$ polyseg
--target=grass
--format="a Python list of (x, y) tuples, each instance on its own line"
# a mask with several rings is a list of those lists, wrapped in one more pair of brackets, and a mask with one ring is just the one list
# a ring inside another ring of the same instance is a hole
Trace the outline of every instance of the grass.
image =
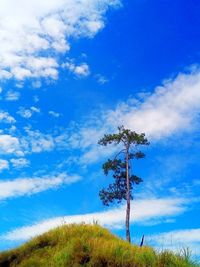
[(33, 239), (20, 247), (0, 254), (0, 267), (12, 267), (16, 266), (23, 267), (77, 267), (81, 266), (92, 267), (200, 267), (200, 266), (192, 262), (188, 256), (188, 253), (182, 253), (182, 256), (173, 253), (169, 251), (157, 252), (150, 247), (145, 247), (141, 248), (130, 244), (120, 239), (105, 229), (97, 225), (91, 225), (81, 224), (79, 225), (71, 225), (59, 227)]

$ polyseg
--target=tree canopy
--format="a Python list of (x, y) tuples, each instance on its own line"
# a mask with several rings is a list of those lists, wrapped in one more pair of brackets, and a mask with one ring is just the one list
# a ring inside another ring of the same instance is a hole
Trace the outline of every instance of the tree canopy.
[(99, 140), (99, 144), (103, 146), (111, 145), (112, 144), (117, 145), (121, 145), (121, 150), (117, 153), (113, 159), (109, 159), (104, 163), (102, 167), (105, 175), (111, 173), (114, 180), (113, 183), (109, 184), (107, 188), (103, 188), (99, 193), (100, 198), (104, 205), (108, 206), (114, 202), (121, 203), (124, 199), (126, 202), (126, 236), (128, 241), (130, 242), (130, 231), (129, 227), (130, 215), (130, 202), (133, 198), (133, 191), (134, 185), (140, 184), (143, 180), (139, 177), (132, 173), (131, 161), (135, 159), (137, 160), (145, 157), (145, 154), (137, 147), (144, 145), (149, 145), (149, 142), (146, 137), (144, 133), (139, 134), (134, 131), (127, 129), (123, 126), (118, 126), (118, 133), (112, 134), (105, 134), (103, 138)]

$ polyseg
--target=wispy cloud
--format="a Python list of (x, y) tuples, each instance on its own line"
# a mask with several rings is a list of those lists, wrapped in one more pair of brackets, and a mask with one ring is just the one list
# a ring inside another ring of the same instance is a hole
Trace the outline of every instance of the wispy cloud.
[[(21, 240), (25, 240), (49, 230), (58, 226), (65, 224), (86, 222), (84, 223), (93, 223), (94, 220), (96, 220), (102, 225), (111, 228), (118, 228), (124, 227), (125, 206), (123, 204), (121, 207), (112, 209), (105, 211), (87, 214), (59, 217), (53, 218), (48, 220), (42, 221), (33, 225), (16, 229), (2, 236), (1, 235), (1, 239), (14, 241)], [(186, 210), (186, 206), (187, 200), (174, 198), (169, 199), (161, 198), (159, 199), (154, 198), (150, 199), (146, 199), (136, 200), (134, 203), (134, 208), (132, 211), (130, 219), (131, 223), (141, 223), (146, 222), (156, 218), (158, 219), (162, 218), (167, 217), (167, 218), (176, 216), (182, 213)]]
[[(122, 125), (122, 124), (131, 129), (138, 132), (145, 132), (150, 141), (157, 142), (166, 138), (174, 136), (181, 133), (188, 133), (198, 128), (198, 124), (196, 119), (200, 110), (200, 69), (198, 68), (187, 73), (180, 73), (173, 79), (164, 81), (162, 85), (158, 86), (154, 89), (153, 93), (141, 95), (137, 98), (131, 98), (126, 102), (119, 103), (115, 109), (98, 111), (98, 115), (92, 114), (91, 118), (87, 118), (86, 122), (81, 125), (74, 127), (71, 137), (68, 140), (72, 148), (78, 148), (82, 150), (82, 161), (89, 162), (91, 158), (94, 161), (98, 160), (104, 153), (102, 149), (97, 146), (98, 140), (106, 133), (116, 131), (117, 126)], [(105, 154), (109, 153), (109, 151), (105, 150)]]
[(98, 75), (95, 75), (95, 77), (97, 81), (100, 85), (103, 85), (109, 82), (108, 78), (107, 78), (104, 76), (100, 74), (96, 74)]
[[(79, 124), (75, 123), (69, 128), (59, 130), (58, 128), (50, 132), (46, 133), (26, 127), (23, 134), (18, 133), (17, 137), (6, 135), (0, 135), (0, 142), (2, 146), (1, 150), (9, 153), (17, 151), (13, 148), (19, 146), (17, 148), (25, 153), (40, 153), (46, 151), (52, 151), (56, 149), (79, 151), (80, 156), (79, 163), (83, 165), (94, 163), (103, 157), (108, 156), (115, 151), (115, 147), (109, 148), (103, 148), (97, 145), (98, 140), (106, 133), (115, 132), (118, 125), (123, 124), (129, 128), (138, 132), (145, 132), (151, 141), (158, 142), (164, 138), (173, 137), (180, 133), (188, 133), (198, 128), (198, 123), (196, 119), (200, 109), (200, 71), (197, 69), (186, 74), (182, 72), (172, 80), (165, 81), (162, 86), (156, 87), (153, 93), (143, 96), (139, 99), (130, 99), (126, 102), (122, 102), (114, 109), (110, 110), (99, 110), (96, 114), (92, 114), (85, 122)], [(21, 110), (23, 116), (30, 117), (34, 113), (39, 112), (38, 108), (32, 107), (30, 108)], [(52, 111), (48, 114), (55, 117), (59, 117), (58, 113)], [(12, 141), (16, 144), (11, 146)]]
[(76, 182), (80, 180), (82, 178), (78, 175), (69, 175), (65, 173), (60, 173), (58, 174), (50, 174), (45, 176), (39, 177), (18, 178), (13, 180), (6, 180), (0, 181), (0, 200), (5, 200), (9, 198), (14, 198), (22, 196), (32, 195), (43, 191), (59, 187), (60, 186), (66, 184), (71, 184)]
[(50, 115), (55, 118), (58, 118), (62, 115), (59, 113), (51, 110), (50, 112), (49, 110), (49, 115)]
[(9, 90), (6, 94), (5, 96), (5, 100), (10, 101), (17, 101), (20, 97), (20, 93), (16, 91)]
[(26, 153), (40, 153), (46, 151), (51, 151), (55, 148), (55, 144), (54, 137), (50, 134), (43, 133), (38, 130), (32, 130), (27, 127), (26, 129), (25, 127), (26, 135), (22, 136), (21, 139), (21, 140), (23, 144), (23, 149), (25, 152)]
[(9, 161), (11, 162), (13, 167), (18, 169), (26, 167), (30, 165), (30, 161), (24, 158), (14, 158)]
[(186, 74), (182, 73), (178, 74), (174, 79), (167, 80), (163, 82), (163, 85), (156, 87), (153, 93), (146, 96), (144, 95), (142, 99), (131, 99), (126, 103), (119, 104), (115, 110), (108, 111), (106, 115), (107, 124), (109, 122), (113, 125), (117, 123), (124, 123), (126, 126), (139, 132), (144, 132), (152, 139), (159, 139), (170, 136), (179, 132), (186, 132), (194, 128), (196, 116), (198, 115), (200, 108), (200, 70), (198, 69)]

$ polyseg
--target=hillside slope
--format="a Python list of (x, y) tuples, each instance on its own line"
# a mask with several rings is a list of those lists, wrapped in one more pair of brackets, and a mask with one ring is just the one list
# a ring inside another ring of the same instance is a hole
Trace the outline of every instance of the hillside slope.
[(97, 225), (88, 225), (83, 224), (79, 225), (75, 225), (63, 226), (46, 233), (33, 239), (17, 249), (6, 252), (0, 254), (0, 267), (11, 267), (15, 266), (24, 267), (76, 267), (80, 266), (97, 267), (192, 267), (197, 266), (187, 259), (169, 252), (156, 253), (152, 248), (146, 247), (141, 248), (131, 245), (115, 236), (105, 229)]

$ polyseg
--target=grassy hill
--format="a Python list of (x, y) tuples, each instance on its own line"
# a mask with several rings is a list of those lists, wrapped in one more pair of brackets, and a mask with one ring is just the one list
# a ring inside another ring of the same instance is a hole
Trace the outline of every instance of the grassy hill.
[(159, 253), (148, 247), (139, 248), (141, 247), (131, 245), (115, 236), (105, 229), (97, 225), (72, 225), (59, 227), (33, 239), (15, 250), (4, 252), (0, 254), (0, 267), (14, 267), (12, 266), (27, 267), (77, 267), (81, 266), (96, 267), (194, 267), (199, 266), (189, 261), (187, 257), (176, 255), (171, 252), (164, 251)]

